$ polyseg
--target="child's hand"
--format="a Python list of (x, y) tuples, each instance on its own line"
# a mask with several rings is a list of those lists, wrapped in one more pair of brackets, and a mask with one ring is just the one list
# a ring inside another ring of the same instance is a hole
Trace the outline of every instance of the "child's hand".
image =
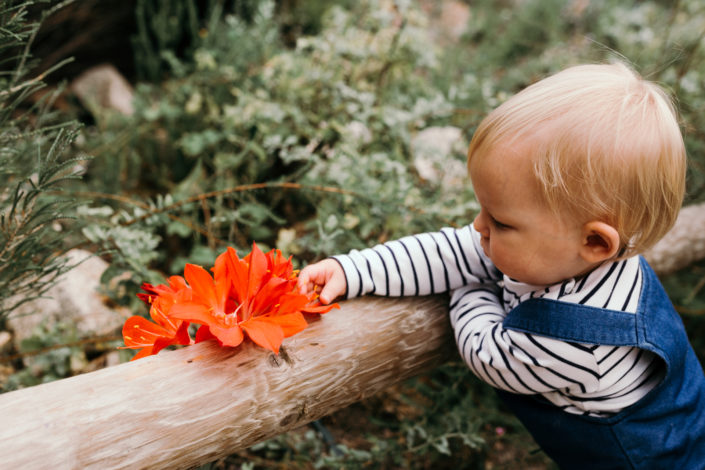
[(324, 304), (328, 304), (340, 296), (345, 294), (347, 286), (346, 278), (343, 270), (339, 263), (333, 259), (326, 259), (306, 267), (300, 272), (298, 279), (298, 286), (302, 293), (307, 294), (321, 287), (319, 299)]

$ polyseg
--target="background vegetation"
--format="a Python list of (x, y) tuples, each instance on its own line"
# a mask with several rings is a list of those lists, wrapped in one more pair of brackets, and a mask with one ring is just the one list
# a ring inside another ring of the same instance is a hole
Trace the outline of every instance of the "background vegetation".
[[(142, 282), (161, 282), (165, 275), (180, 273), (186, 261), (207, 265), (228, 245), (246, 252), (253, 240), (292, 255), (299, 266), (330, 255), (415, 232), (468, 223), (476, 210), (471, 189), (463, 179), (434, 178), (418, 170), (415, 138), (431, 127), (458, 127), (466, 144), (484, 114), (522, 87), (552, 72), (582, 62), (622, 60), (674, 92), (678, 99), (690, 159), (687, 203), (705, 200), (705, 6), (699, 1), (478, 0), (455, 4), (468, 7), (469, 15), (462, 36), (448, 36), (439, 9), (452, 2), (378, 1), (128, 1), (134, 23), (129, 78), (136, 89), (132, 116), (71, 100), (59, 110), (52, 100), (61, 90), (38, 97), (48, 71), (35, 68), (28, 55), (41, 13), (12, 0), (1, 7), (0, 143), (1, 207), (0, 321), (14, 308), (13, 295), (39, 294), (66, 266), (55, 256), (76, 245), (91, 249), (110, 262), (102, 290), (114, 303), (147, 314), (134, 295)], [(204, 468), (551, 468), (516, 420), (503, 411), (489, 388), (472, 377), (460, 363), (452, 363), (301, 430), (264, 443)], [(705, 266), (702, 262), (664, 280), (682, 313), (701, 357), (705, 354), (703, 329)], [(71, 335), (54, 330), (39, 332), (33, 348), (52, 347), (40, 356), (34, 371), (19, 370), (2, 385), (5, 390), (65, 376), (72, 349), (55, 349)], [(443, 154), (441, 173), (452, 160), (462, 167), (464, 142)]]

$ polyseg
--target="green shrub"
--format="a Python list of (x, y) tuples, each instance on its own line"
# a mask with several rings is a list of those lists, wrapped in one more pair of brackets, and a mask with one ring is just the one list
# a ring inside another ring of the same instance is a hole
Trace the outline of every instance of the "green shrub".
[[(457, 114), (464, 124), (474, 126), (485, 113), (519, 90), (542, 77), (578, 63), (621, 60), (631, 65), (646, 78), (658, 82), (674, 94), (680, 111), (687, 149), (691, 163), (689, 170), (687, 203), (705, 200), (705, 118), (702, 112), (705, 107), (705, 49), (702, 42), (705, 37), (705, 5), (697, 0), (685, 0), (676, 2), (607, 0), (594, 2), (551, 0), (547, 1), (535, 0), (496, 2), (485, 0), (472, 4), (469, 28), (462, 43), (444, 55), (442, 65), (436, 72), (437, 80), (442, 82), (456, 105), (467, 112)], [(472, 118), (468, 124), (468, 111)]]
[(69, 227), (60, 222), (70, 214), (72, 202), (56, 192), (64, 186), (67, 180), (75, 179), (81, 170), (79, 160), (67, 159), (69, 147), (77, 135), (79, 126), (53, 110), (52, 105), (60, 91), (47, 93), (42, 79), (50, 70), (36, 76), (28, 75), (33, 65), (28, 49), (40, 24), (29, 17), (30, 2), (10, 0), (0, 4), (0, 53), (2, 68), (0, 75), (0, 328), (5, 317), (18, 305), (41, 296), (68, 267), (60, 256), (66, 249), (64, 241)]
[[(402, 25), (395, 24), (396, 17), (373, 5), (362, 4), (352, 13), (335, 7), (324, 20), (324, 29), (319, 36), (300, 38), (294, 50), (281, 46), (271, 3), (263, 3), (250, 25), (230, 15), (209, 30), (190, 62), (173, 60), (173, 78), (159, 85), (139, 85), (132, 119), (104, 116), (87, 148), (102, 157), (93, 162), (86, 179), (88, 184), (117, 193), (127, 191), (135, 202), (112, 209), (83, 209), (93, 217), (85, 232), (90, 240), (115, 252), (117, 263), (135, 272), (121, 246), (135, 247), (136, 232), (151, 233), (137, 257), (143, 264), (159, 245), (159, 259), (150, 266), (172, 272), (182, 269), (184, 260), (208, 263), (226, 243), (246, 251), (253, 240), (271, 247), (288, 234), (296, 234), (286, 251), (307, 259), (436, 226), (459, 215), (469, 217), (473, 199), (457, 194), (441, 201), (437, 185), (421, 180), (413, 167), (410, 140), (415, 132), (448, 119), (453, 108), (444, 95), (427, 80), (435, 59), (423, 29), (423, 18), (415, 9), (404, 13)], [(453, 157), (462, 162), (462, 152)], [(96, 215), (111, 213), (102, 220)]]

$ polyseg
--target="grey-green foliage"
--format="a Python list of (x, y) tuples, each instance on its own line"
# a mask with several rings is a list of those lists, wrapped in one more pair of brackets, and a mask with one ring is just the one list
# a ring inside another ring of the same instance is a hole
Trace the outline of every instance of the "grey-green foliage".
[[(192, 246), (200, 254), (204, 244), (221, 249), (226, 242), (246, 250), (252, 240), (272, 246), (282, 231), (296, 231), (295, 240), (284, 249), (305, 258), (369, 244), (374, 241), (440, 225), (459, 215), (467, 220), (471, 205), (465, 188), (440, 202), (438, 184), (421, 180), (414, 167), (410, 140), (418, 131), (448, 120), (453, 106), (427, 77), (437, 61), (424, 27), (425, 17), (416, 9), (402, 6), (397, 13), (381, 7), (376, 1), (360, 2), (352, 12), (333, 7), (322, 20), (323, 29), (319, 35), (300, 38), (294, 50), (283, 47), (280, 41), (272, 2), (262, 2), (249, 24), (233, 15), (225, 15), (204, 32), (190, 61), (172, 60), (173, 78), (158, 85), (140, 84), (135, 100), (136, 114), (128, 124), (130, 135), (121, 140), (125, 145), (112, 145), (94, 165), (89, 178), (100, 185), (99, 174), (109, 175), (113, 185), (125, 174), (124, 187), (151, 188), (151, 198), (167, 194), (176, 201), (214, 191), (216, 195), (198, 203), (182, 204), (170, 212), (188, 223), (149, 227), (131, 225), (183, 240), (179, 246)], [(295, 182), (304, 186), (299, 190), (276, 188), (254, 191), (231, 191), (241, 184)], [(167, 255), (182, 264), (168, 267), (174, 271), (183, 267), (183, 256), (190, 257), (193, 252), (184, 251)], [(126, 131), (122, 124), (119, 131), (103, 122), (104, 136)], [(101, 165), (119, 165), (124, 171), (101, 171)], [(192, 229), (196, 226), (205, 228), (207, 236)], [(462, 151), (449, 157), (461, 161)], [(324, 185), (328, 190), (306, 189)]]
[(185, 0), (176, 2), (167, 0), (138, 0), (135, 6), (135, 16), (137, 28), (136, 34), (131, 38), (135, 57), (137, 79), (158, 82), (168, 75), (180, 70), (179, 58), (191, 56), (201, 40), (221, 17), (227, 7), (240, 18), (249, 21), (257, 10), (258, 0), (211, 0), (198, 2), (194, 0)]
[(59, 195), (50, 192), (59, 189), (66, 180), (77, 178), (76, 169), (79, 162), (65, 158), (68, 147), (75, 138), (79, 127), (76, 123), (64, 120), (51, 109), (56, 93), (47, 93), (39, 99), (30, 99), (44, 88), (41, 76), (28, 76), (31, 64), (28, 50), (39, 24), (28, 19), (29, 2), (5, 1), (0, 6), (0, 55), (3, 59), (0, 74), (0, 320), (19, 304), (40, 296), (67, 267), (61, 258), (65, 233), (60, 232), (60, 221), (68, 214), (72, 203)]
[(473, 116), (481, 116), (520, 89), (543, 77), (571, 65), (588, 62), (622, 61), (632, 65), (643, 76), (662, 85), (674, 95), (680, 111), (686, 144), (691, 163), (688, 179), (688, 202), (705, 199), (705, 116), (705, 21), (705, 3), (699, 0), (682, 0), (673, 2), (604, 0), (567, 2), (560, 0), (493, 1), (482, 0), (473, 4), (467, 33), (461, 45), (444, 57), (437, 79), (445, 84), (454, 102), (472, 114), (474, 125), (480, 121)]
[(138, 0), (135, 9), (135, 15), (138, 30), (136, 35), (132, 40), (138, 77), (142, 79), (157, 81), (161, 79), (165, 68), (164, 62), (168, 60), (168, 54), (179, 47), (180, 43), (190, 44), (198, 35), (199, 25), (196, 2), (192, 0), (175, 2), (158, 0), (159, 1)]
[(86, 363), (85, 351), (76, 345), (78, 337), (75, 325), (63, 322), (57, 322), (52, 324), (46, 323), (38, 325), (31, 336), (23, 340), (20, 346), (21, 351), (25, 354), (24, 359), (26, 367), (9, 376), (0, 387), (0, 392), (6, 392), (53, 381), (72, 375), (72, 369), (78, 365)]
[(657, 2), (637, 3), (628, 9), (617, 1), (609, 12), (597, 17), (605, 33), (605, 39), (610, 38), (618, 50), (635, 63), (645, 76), (660, 83), (672, 91), (676, 98), (682, 121), (687, 149), (690, 160), (687, 202), (705, 200), (705, 112), (705, 26), (705, 3), (697, 0), (681, 0), (683, 1), (662, 4)]

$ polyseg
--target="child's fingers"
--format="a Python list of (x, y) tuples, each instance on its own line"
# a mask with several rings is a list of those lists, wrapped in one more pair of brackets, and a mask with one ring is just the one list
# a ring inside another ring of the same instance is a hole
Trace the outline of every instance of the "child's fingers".
[(298, 278), (297, 286), (302, 293), (307, 294), (311, 292), (315, 289), (316, 284), (315, 279), (313, 266), (308, 266), (301, 271)]
[(315, 290), (316, 286), (321, 286), (326, 285), (329, 275), (325, 267), (321, 265), (321, 262), (308, 266), (301, 271), (298, 277), (298, 281), (297, 286), (303, 293), (307, 294)]
[(337, 298), (345, 293), (345, 286), (340, 284), (340, 282), (336, 282), (332, 280), (332, 281), (326, 284), (322, 290), (319, 297), (321, 303), (325, 304), (329, 304)]
[(302, 293), (307, 294), (317, 290), (318, 287), (322, 287), (320, 294), (320, 300), (325, 304), (329, 303), (338, 297), (344, 294), (346, 289), (346, 279), (341, 267), (335, 260), (327, 259), (304, 268), (299, 274), (297, 286)]
[(321, 303), (328, 304), (334, 301), (335, 299), (344, 295), (347, 289), (347, 281), (344, 273), (342, 269), (336, 261), (333, 261), (332, 268), (329, 276), (320, 294)]

